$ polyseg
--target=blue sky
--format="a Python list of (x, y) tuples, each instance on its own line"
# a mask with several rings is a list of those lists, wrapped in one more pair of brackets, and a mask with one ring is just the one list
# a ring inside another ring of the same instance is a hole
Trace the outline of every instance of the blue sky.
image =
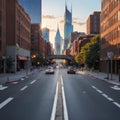
[(39, 23), (40, 21), (40, 1), (38, 0), (19, 0), (19, 1), (23, 7), (24, 7), (26, 12), (29, 13), (30, 19), (31, 17), (31, 22), (34, 23)]

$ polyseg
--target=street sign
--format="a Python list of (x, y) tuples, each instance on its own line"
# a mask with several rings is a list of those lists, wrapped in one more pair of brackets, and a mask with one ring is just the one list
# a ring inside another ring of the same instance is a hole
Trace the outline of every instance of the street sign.
[(114, 52), (109, 51), (111, 52), (107, 52), (107, 56), (110, 60), (112, 58), (114, 54), (112, 53)]

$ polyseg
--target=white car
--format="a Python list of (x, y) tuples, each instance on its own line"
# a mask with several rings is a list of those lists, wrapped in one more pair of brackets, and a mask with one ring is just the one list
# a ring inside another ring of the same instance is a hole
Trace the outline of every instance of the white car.
[(46, 69), (45, 73), (48, 74), (54, 74), (54, 70), (53, 67), (50, 66)]

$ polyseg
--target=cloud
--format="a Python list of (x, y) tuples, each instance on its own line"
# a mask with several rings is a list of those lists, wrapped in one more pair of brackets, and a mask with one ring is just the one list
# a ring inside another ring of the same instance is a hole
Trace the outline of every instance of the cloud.
[(50, 29), (51, 32), (56, 32), (56, 30), (54, 29)]
[(78, 17), (74, 17), (73, 20), (74, 21), (79, 20), (79, 18)]
[(59, 21), (60, 24), (63, 24), (64, 22), (64, 20)]
[(73, 24), (76, 25), (81, 26), (87, 24), (85, 22), (81, 22), (73, 21)]
[(45, 19), (56, 19), (56, 17), (52, 15), (43, 15), (42, 18)]

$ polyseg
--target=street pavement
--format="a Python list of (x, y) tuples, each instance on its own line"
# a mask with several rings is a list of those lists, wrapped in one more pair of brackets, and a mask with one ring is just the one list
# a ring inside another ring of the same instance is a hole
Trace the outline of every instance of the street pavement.
[(78, 73), (82, 74), (86, 74), (92, 77), (94, 77), (100, 80), (103, 80), (109, 83), (113, 83), (112, 84), (120, 86), (119, 76), (114, 74), (112, 74), (112, 80), (111, 78), (111, 74), (109, 74), (109, 80), (108, 77), (107, 73), (98, 72), (86, 71), (79, 71)]
[[(23, 70), (19, 71), (15, 73), (12, 73), (0, 74), (0, 86), (2, 86), (2, 84), (6, 84), (5, 83), (18, 81), (22, 78), (30, 75), (31, 74), (32, 74), (38, 70), (43, 70), (46, 68), (42, 67), (44, 68), (35, 69), (31, 71), (27, 72), (29, 71)], [(112, 78), (111, 80), (111, 74), (109, 74), (109, 79), (107, 78), (107, 74), (105, 73), (99, 72), (85, 71), (78, 70), (77, 73), (82, 74), (86, 74), (92, 77), (99, 78), (97, 79), (103, 80), (107, 82), (111, 83), (115, 85), (119, 85), (120, 86), (119, 76), (118, 75), (114, 75), (113, 73)]]
[(0, 75), (0, 87), (2, 87), (2, 85), (6, 83), (15, 82), (21, 80), (21, 78), (26, 77), (30, 75), (39, 70), (46, 69), (44, 68), (41, 68), (37, 69), (33, 69), (32, 71), (28, 71), (24, 69), (21, 70), (15, 73), (7, 73), (3, 74), (5, 73), (1, 74)]

